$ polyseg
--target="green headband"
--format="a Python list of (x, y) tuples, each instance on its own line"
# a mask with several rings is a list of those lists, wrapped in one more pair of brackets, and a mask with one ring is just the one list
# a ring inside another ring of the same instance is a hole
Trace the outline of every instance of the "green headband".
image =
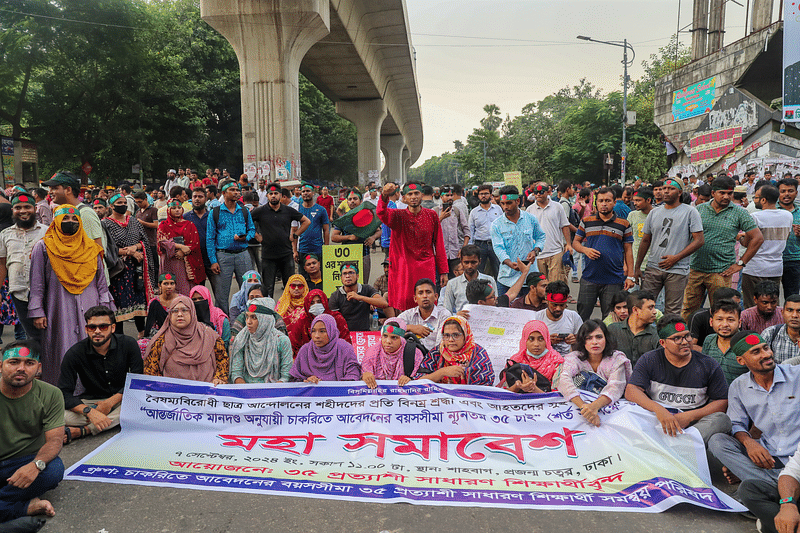
[(343, 263), (340, 267), (340, 273), (346, 268), (350, 268), (354, 270), (355, 270), (357, 274), (359, 272), (358, 265), (359, 264), (355, 263), (345, 262), (347, 263)]
[(672, 323), (659, 330), (658, 333), (660, 339), (666, 339), (673, 335), (677, 333), (682, 333), (688, 330), (686, 323), (682, 322), (675, 322), (677, 323)]
[(170, 273), (164, 273), (160, 275), (158, 279), (159, 283), (165, 281), (169, 280), (170, 281), (175, 281), (175, 280), (174, 276)]
[(104, 207), (108, 206), (107, 205), (106, 201), (101, 198), (96, 198), (92, 203), (93, 207), (95, 205), (100, 205)]
[(682, 183), (677, 180), (673, 178), (668, 178), (663, 182), (663, 186), (672, 186), (676, 188), (681, 191), (683, 190), (683, 183)]
[(486, 283), (484, 288), (483, 295), (482, 295), (484, 300), (490, 296), (492, 294), (493, 290), (492, 286), (490, 283)]
[(270, 310), (265, 306), (253, 304), (250, 304), (247, 309), (247, 312), (259, 314), (270, 314)]
[(313, 186), (309, 184), (306, 184), (301, 187), (303, 189), (309, 189), (313, 191)]
[(767, 342), (757, 333), (752, 333), (739, 340), (735, 345), (731, 347), (731, 350), (737, 357), (742, 355), (757, 345)]
[(65, 215), (69, 214), (78, 216), (80, 219), (80, 214), (79, 210), (74, 207), (70, 206), (68, 207), (62, 207), (57, 209), (54, 213), (54, 218), (61, 215)]
[(392, 323), (386, 324), (381, 328), (381, 334), (387, 334), (396, 335), (401, 337), (405, 336), (406, 331), (399, 327), (399, 325)]
[(422, 189), (415, 183), (411, 183), (409, 184), (405, 184), (403, 187), (402, 191), (403, 195), (404, 195), (412, 191), (419, 191)]
[(22, 346), (11, 348), (4, 351), (3, 350), (2, 361), (15, 358), (28, 358), (33, 359), (39, 361), (39, 354), (31, 350), (30, 348)]
[(236, 182), (230, 182), (226, 184), (221, 188), (221, 192), (224, 192), (229, 188), (233, 186), (238, 186), (238, 183)]
[(243, 284), (246, 283), (251, 283), (260, 284), (261, 280), (257, 274), (251, 274), (251, 275), (243, 279)]
[(511, 201), (519, 199), (519, 194), (503, 194), (500, 196), (500, 200), (505, 201)]
[(25, 204), (34, 205), (35, 203), (32, 197), (26, 193), (23, 193), (12, 197), (11, 202), (12, 207), (20, 203)]
[(116, 193), (108, 200), (109, 205), (113, 205), (114, 203), (117, 199), (122, 198), (122, 196), (120, 193)]
[(168, 201), (168, 207), (182, 207), (182, 205), (180, 201), (175, 199)]

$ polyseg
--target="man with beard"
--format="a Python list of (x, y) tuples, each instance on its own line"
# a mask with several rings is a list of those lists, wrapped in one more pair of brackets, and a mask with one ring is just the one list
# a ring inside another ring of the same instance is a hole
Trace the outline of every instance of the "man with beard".
[(583, 322), (577, 312), (567, 309), (570, 291), (566, 282), (562, 281), (550, 282), (546, 287), (547, 308), (536, 312), (534, 319), (544, 322), (550, 333), (552, 347), (561, 354), (565, 355), (572, 351), (572, 346), (576, 341), (576, 335)]
[(460, 262), (459, 253), (463, 246), (467, 245), (469, 241), (469, 231), (466, 212), (454, 205), (453, 198), (453, 187), (449, 185), (444, 185), (441, 189), (441, 194), (442, 204), (433, 208), (439, 217), (442, 230), (446, 253), (448, 258), (449, 270), (448, 274), (450, 279), (454, 278), (453, 272)]
[[(710, 438), (709, 449), (724, 466), (724, 472), (729, 482), (743, 481), (736, 496), (747, 505), (747, 500), (752, 498), (754, 489), (758, 492), (770, 487), (776, 494), (779, 475), (800, 443), (800, 422), (796, 416), (800, 405), (800, 366), (777, 365), (767, 341), (754, 331), (740, 331), (731, 340), (731, 349), (740, 365), (744, 365), (749, 372), (738, 377), (729, 387), (727, 413), (732, 425), (732, 435), (719, 433)], [(760, 438), (753, 438), (749, 432), (753, 425), (760, 430)], [(748, 505), (751, 511), (762, 519), (762, 524), (771, 523), (759, 515), (756, 509)]]
[(783, 269), (782, 284), (785, 295), (799, 294), (800, 290), (800, 209), (795, 204), (798, 191), (798, 180), (791, 177), (786, 177), (778, 182), (779, 196), (778, 208), (791, 213), (793, 218), (792, 229), (788, 235), (782, 256), (783, 260)]
[(188, 221), (193, 223), (197, 230), (201, 248), (206, 277), (211, 283), (216, 296), (216, 289), (214, 285), (215, 276), (211, 270), (211, 263), (208, 256), (206, 239), (208, 223), (209, 210), (207, 204), (208, 197), (204, 188), (198, 188), (193, 190), (191, 199), (192, 207), (191, 211), (184, 213), (183, 218)]
[(767, 328), (776, 325), (784, 324), (782, 309), (778, 304), (779, 290), (779, 285), (773, 281), (764, 281), (757, 284), (754, 289), (755, 305), (744, 310), (741, 314), (741, 329), (755, 331), (760, 334)]
[(414, 300), (417, 306), (401, 313), (398, 317), (406, 322), (407, 326), (406, 330), (411, 332), (418, 336), (421, 344), (430, 351), (440, 344), (439, 334), (444, 321), (451, 316), (450, 311), (442, 306), (437, 305), (437, 297), (435, 284), (431, 279), (423, 278), (416, 282), (414, 289)]
[(92, 201), (92, 207), (95, 212), (100, 220), (104, 219), (108, 214), (108, 206), (106, 200), (98, 197)]
[[(694, 255), (690, 265), (689, 277), (685, 290), (683, 309), (683, 316), (685, 320), (696, 310), (701, 307), (705, 293), (712, 294), (720, 287), (730, 286), (733, 274), (742, 270), (759, 249), (764, 239), (753, 218), (747, 211), (731, 205), (735, 185), (733, 180), (725, 175), (714, 179), (712, 187), (713, 200), (697, 207), (703, 226), (704, 243)], [(739, 231), (746, 233), (740, 241), (748, 249), (737, 262), (734, 249)]]
[(343, 263), (340, 269), (340, 274), (343, 285), (332, 294), (329, 300), (329, 308), (333, 311), (339, 311), (344, 317), (350, 331), (370, 331), (371, 307), (385, 309), (389, 304), (371, 285), (358, 283), (358, 268), (356, 263)]
[[(120, 333), (116, 333), (115, 313), (105, 306), (95, 306), (85, 312), (87, 338), (78, 342), (67, 351), (62, 362), (58, 386), (63, 395), (65, 410), (65, 443), (88, 434), (96, 435), (119, 424), (121, 405), (127, 373), (143, 374), (143, 364), (141, 352), (135, 339)], [(74, 395), (78, 377), (85, 390), (78, 396)]]
[(486, 273), (487, 262), (492, 276), (496, 276), (499, 270), (499, 262), (492, 246), (491, 237), (491, 226), (496, 219), (503, 216), (502, 208), (492, 202), (492, 186), (488, 184), (481, 184), (477, 190), (478, 206), (472, 209), (469, 215), (470, 244), (476, 245), (480, 250), (480, 263), (477, 269), (482, 273)]
[[(263, 294), (267, 297), (273, 297), (276, 275), (280, 274), (285, 285), (294, 271), (294, 253), (292, 241), (295, 237), (302, 234), (312, 224), (309, 219), (296, 210), (281, 203), (282, 192), (280, 183), (271, 183), (267, 187), (268, 204), (254, 209), (251, 214), (253, 219), (258, 226), (262, 237), (262, 274)], [(292, 234), (292, 225), (294, 221), (299, 222), (299, 227)]]
[(313, 187), (309, 184), (304, 184), (301, 189), (301, 193), (302, 203), (298, 210), (303, 215), (310, 220), (310, 226), (298, 240), (298, 254), (301, 258), (310, 253), (316, 254), (318, 257), (322, 257), (322, 246), (330, 244), (330, 226), (327, 211), (321, 206), (314, 202), (313, 193)]
[(731, 338), (739, 331), (740, 319), (740, 307), (731, 300), (718, 300), (712, 306), (710, 312), (710, 322), (715, 333), (710, 335), (704, 340), (702, 352), (711, 357), (721, 365), (725, 379), (729, 385), (737, 377), (746, 372), (746, 368), (737, 362), (736, 358), (731, 349)]
[(388, 209), (388, 200), (395, 192), (396, 186), (390, 183), (384, 186), (378, 205), (377, 214), (380, 220), (392, 230), (392, 234), (389, 253), (391, 284), (389, 288), (389, 304), (400, 311), (414, 307), (413, 288), (417, 280), (421, 278), (435, 279), (438, 271), (440, 286), (444, 287), (447, 283), (448, 262), (439, 218), (433, 210), (425, 209), (421, 206), (422, 198), (421, 184), (412, 181), (403, 185), (403, 200), (408, 206), (404, 209)]
[(28, 317), (28, 300), (29, 296), (31, 253), (34, 245), (43, 238), (47, 230), (47, 226), (37, 221), (34, 200), (29, 194), (19, 194), (11, 198), (13, 225), (0, 232), (0, 284), (8, 277), (9, 283), (9, 290), (17, 315), (28, 338), (41, 342), (41, 331), (33, 325), (33, 320)]
[(634, 285), (634, 266), (632, 250), (633, 237), (630, 223), (613, 212), (615, 194), (611, 189), (605, 187), (598, 189), (595, 195), (597, 214), (584, 218), (580, 223), (573, 242), (573, 249), (585, 255), (578, 299), (577, 310), (584, 322), (590, 318), (599, 296), (602, 316), (607, 316), (611, 309), (611, 302), (613, 295), (624, 289), (629, 291)]
[(783, 324), (769, 327), (764, 330), (761, 335), (769, 344), (777, 364), (781, 364), (791, 359), (800, 357), (800, 295), (794, 294), (786, 297), (782, 311)]
[(547, 276), (539, 272), (533, 272), (526, 275), (525, 285), (529, 286), (529, 291), (525, 295), (517, 297), (511, 301), (509, 307), (534, 311), (541, 311), (547, 307), (546, 294), (546, 288), (548, 284)]
[(54, 517), (55, 511), (50, 502), (38, 497), (56, 487), (63, 477), (64, 465), (58, 455), (61, 450), (64, 431), (64, 404), (62, 396), (56, 387), (34, 378), (41, 368), (35, 341), (17, 341), (3, 348), (0, 370), (0, 477), (3, 481), (0, 491), (0, 524), (27, 516), (45, 515)]

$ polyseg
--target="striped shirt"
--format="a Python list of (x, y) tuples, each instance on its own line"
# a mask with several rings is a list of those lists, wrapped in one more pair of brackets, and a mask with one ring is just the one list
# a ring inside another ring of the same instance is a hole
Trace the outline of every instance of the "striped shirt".
[(764, 341), (768, 344), (774, 355), (775, 364), (780, 364), (792, 358), (800, 356), (800, 349), (797, 343), (790, 338), (785, 325), (781, 324), (766, 328), (761, 334)]
[(595, 284), (606, 285), (624, 283), (625, 279), (624, 261), (625, 257), (625, 244), (633, 244), (632, 228), (628, 221), (615, 215), (608, 221), (604, 221), (597, 215), (592, 215), (581, 221), (576, 236), (582, 238), (581, 245), (601, 251), (600, 259), (592, 260), (584, 254), (584, 262), (583, 279)]
[(702, 219), (705, 242), (703, 246), (695, 252), (691, 264), (691, 270), (706, 273), (718, 273), (724, 271), (736, 261), (734, 248), (736, 243), (736, 237), (739, 231), (747, 232), (758, 227), (753, 218), (744, 208), (731, 204), (717, 214), (710, 201), (697, 207)]

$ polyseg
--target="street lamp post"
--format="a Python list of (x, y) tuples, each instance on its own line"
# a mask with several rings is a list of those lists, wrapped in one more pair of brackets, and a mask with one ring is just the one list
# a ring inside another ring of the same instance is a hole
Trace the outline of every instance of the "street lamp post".
[[(580, 35), (576, 37), (582, 40), (604, 44), (621, 47), (623, 47), (624, 51), (623, 65), (624, 67), (623, 93), (623, 108), (622, 131), (622, 136), (621, 157), (622, 161), (621, 168), (621, 183), (624, 188), (626, 181), (627, 151), (626, 133), (627, 121), (627, 86), (629, 81), (627, 72), (628, 66), (632, 65), (635, 58), (635, 51), (625, 38), (622, 42), (618, 41), (605, 41), (593, 39), (589, 37)], [(629, 62), (627, 53), (629, 48), (633, 55)]]

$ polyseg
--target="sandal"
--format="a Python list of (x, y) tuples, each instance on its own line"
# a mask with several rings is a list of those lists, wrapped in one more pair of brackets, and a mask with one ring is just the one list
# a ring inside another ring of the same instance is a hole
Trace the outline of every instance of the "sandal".
[(64, 426), (65, 440), (62, 445), (67, 445), (71, 443), (73, 438), (71, 432), (70, 427), (68, 426)]

